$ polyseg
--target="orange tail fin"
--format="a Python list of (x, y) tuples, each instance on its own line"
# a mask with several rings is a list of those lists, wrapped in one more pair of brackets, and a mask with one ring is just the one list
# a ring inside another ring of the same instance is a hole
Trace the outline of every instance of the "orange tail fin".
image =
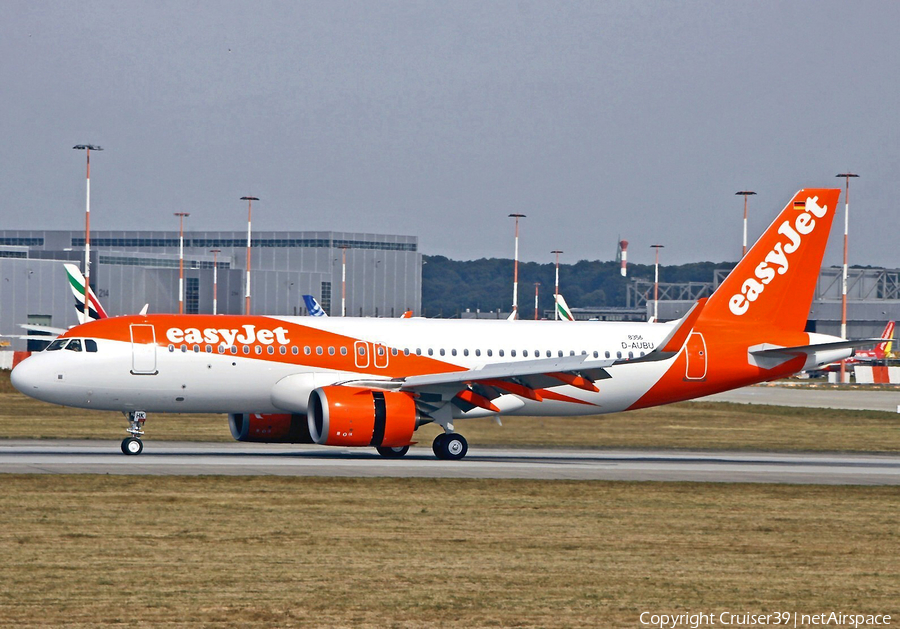
[(803, 189), (798, 192), (710, 298), (702, 312), (698, 324), (714, 322), (735, 326), (769, 327), (785, 330), (802, 331), (806, 324), (831, 226), (835, 215), (840, 194), (840, 189)]

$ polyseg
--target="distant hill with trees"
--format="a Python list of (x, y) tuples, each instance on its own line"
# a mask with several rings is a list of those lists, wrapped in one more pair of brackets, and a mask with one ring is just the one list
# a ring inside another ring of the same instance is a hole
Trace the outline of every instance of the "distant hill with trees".
[[(443, 256), (424, 256), (422, 291), (423, 315), (427, 317), (455, 317), (467, 309), (487, 311), (510, 311), (512, 301), (513, 260), (492, 258), (467, 261), (452, 260)], [(612, 261), (593, 261), (583, 260), (573, 264), (560, 264), (560, 290), (570, 307), (603, 306), (626, 306), (626, 286), (633, 277), (653, 281), (653, 265), (628, 264), (628, 278), (621, 277), (619, 263)], [(519, 307), (523, 317), (533, 315), (534, 283), (540, 281), (539, 307), (542, 312), (553, 308), (555, 263), (519, 262)], [(734, 267), (734, 262), (699, 262), (681, 265), (660, 265), (660, 282), (710, 282), (715, 269)]]

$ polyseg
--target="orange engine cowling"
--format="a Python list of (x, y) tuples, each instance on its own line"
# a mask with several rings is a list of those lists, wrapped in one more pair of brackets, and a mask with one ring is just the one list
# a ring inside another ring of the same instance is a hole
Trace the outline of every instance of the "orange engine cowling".
[(412, 436), (417, 426), (417, 414), (414, 400), (411, 394), (341, 386), (327, 386), (313, 390), (309, 398), (308, 411), (309, 431), (313, 442), (321, 445), (402, 447), (410, 444)]
[(232, 435), (236, 440), (244, 442), (277, 443), (313, 443), (308, 430), (308, 422), (305, 415), (295, 414), (265, 414), (231, 413), (229, 417), (229, 425)]

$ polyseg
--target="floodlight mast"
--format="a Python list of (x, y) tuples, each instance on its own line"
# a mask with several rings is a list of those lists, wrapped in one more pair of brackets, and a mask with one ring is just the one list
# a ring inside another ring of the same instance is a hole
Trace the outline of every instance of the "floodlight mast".
[(512, 213), (507, 216), (515, 219), (515, 236), (514, 259), (514, 279), (513, 294), (512, 315), (512, 319), (518, 319), (518, 229), (519, 219), (527, 216), (520, 213)]
[(183, 262), (183, 226), (184, 218), (190, 215), (188, 212), (175, 212), (174, 215), (179, 217), (179, 291), (179, 314), (184, 314), (184, 285)]
[(559, 319), (558, 305), (559, 301), (558, 297), (559, 295), (559, 255), (565, 251), (560, 250), (554, 250), (550, 252), (556, 255), (555, 276), (554, 308), (554, 321)]
[(221, 251), (220, 249), (211, 249), (210, 252), (214, 254), (213, 279), (213, 315), (217, 315), (217, 273), (218, 265), (217, 261), (218, 255)]
[(658, 322), (658, 294), (659, 272), (659, 250), (665, 246), (658, 243), (650, 246), (655, 249), (655, 269), (654, 292), (654, 322)]
[(743, 223), (743, 235), (742, 258), (746, 255), (747, 249), (747, 221), (748, 217), (747, 208), (747, 197), (751, 195), (756, 195), (755, 191), (744, 191), (735, 192), (735, 195), (742, 195), (744, 198)]
[[(848, 243), (849, 221), (849, 182), (850, 178), (858, 178), (860, 175), (848, 172), (835, 175), (839, 178), (844, 177), (846, 182), (845, 195), (845, 215), (844, 230), (843, 253), (842, 278), (841, 322), (841, 338), (847, 339), (846, 329), (847, 325), (847, 295), (848, 273)], [(846, 371), (845, 360), (840, 360), (840, 383), (844, 383), (845, 375)]]
[(252, 201), (258, 201), (259, 198), (251, 196), (245, 196), (240, 199), (248, 201), (248, 220), (247, 243), (246, 278), (245, 303), (245, 315), (249, 315), (251, 299), (250, 295), (251, 249), (251, 227), (252, 205)]
[(90, 150), (101, 151), (103, 147), (87, 144), (74, 145), (73, 149), (86, 151), (86, 199), (85, 244), (85, 255), (84, 274), (85, 278), (84, 293), (84, 302), (81, 323), (87, 323), (90, 319), (90, 301), (89, 297), (90, 291), (89, 284), (90, 286)]

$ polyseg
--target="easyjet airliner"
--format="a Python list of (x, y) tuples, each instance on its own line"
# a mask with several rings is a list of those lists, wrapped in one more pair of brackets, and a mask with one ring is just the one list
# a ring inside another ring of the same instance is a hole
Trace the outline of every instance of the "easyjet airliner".
[(227, 413), (233, 436), (240, 441), (313, 443), (336, 446), (374, 446), (385, 458), (405, 455), (418, 427), (433, 421), (445, 430), (432, 444), (437, 458), (462, 459), (468, 450), (466, 440), (453, 429), (459, 419), (505, 415), (547, 416), (610, 413), (686, 400), (783, 376), (850, 356), (858, 342), (803, 332), (840, 191), (832, 189), (804, 189), (796, 195), (711, 297), (698, 301), (685, 317), (673, 323), (640, 323), (403, 319), (206, 315), (139, 315), (99, 319), (68, 330), (45, 350), (21, 362), (12, 373), (13, 385), (28, 396), (67, 406), (123, 411), (130, 423), (121, 449), (127, 454), (141, 453), (144, 422), (149, 412)]

